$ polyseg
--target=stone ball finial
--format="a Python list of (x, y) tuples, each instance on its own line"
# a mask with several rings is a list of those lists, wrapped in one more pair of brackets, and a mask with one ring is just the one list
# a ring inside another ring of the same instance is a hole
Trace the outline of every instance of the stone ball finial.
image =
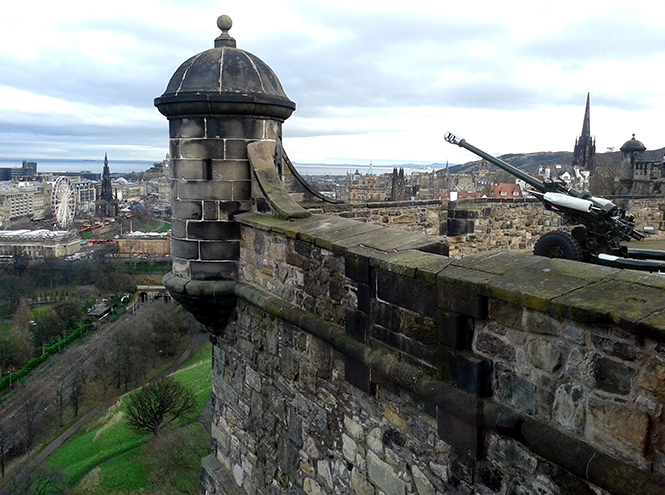
[(227, 33), (232, 28), (232, 19), (227, 15), (220, 15), (217, 20), (217, 24), (218, 28), (223, 32), (219, 37), (215, 39), (215, 47), (222, 47), (226, 46), (236, 48), (236, 40)]
[(232, 19), (227, 15), (220, 15), (217, 20), (217, 24), (218, 28), (224, 32), (225, 32), (231, 29), (232, 25)]

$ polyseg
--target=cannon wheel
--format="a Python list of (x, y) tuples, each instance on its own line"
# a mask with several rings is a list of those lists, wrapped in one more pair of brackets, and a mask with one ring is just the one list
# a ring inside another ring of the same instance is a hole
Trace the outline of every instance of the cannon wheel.
[(577, 261), (583, 261), (583, 253), (579, 244), (574, 237), (565, 232), (559, 231), (554, 231), (545, 234), (538, 240), (534, 247), (534, 254), (551, 258), (560, 258)]

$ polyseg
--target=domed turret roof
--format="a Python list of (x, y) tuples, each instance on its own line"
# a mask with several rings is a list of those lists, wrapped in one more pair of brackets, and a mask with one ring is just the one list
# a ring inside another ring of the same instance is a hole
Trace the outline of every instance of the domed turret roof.
[(631, 139), (625, 142), (620, 149), (623, 152), (642, 152), (646, 151), (646, 148), (641, 141), (635, 139), (635, 134), (633, 134)]
[(236, 41), (227, 33), (233, 24), (229, 16), (219, 16), (217, 24), (223, 33), (215, 40), (215, 47), (195, 55), (183, 63), (172, 76), (164, 93), (155, 100), (155, 106), (166, 116), (193, 114), (242, 114), (275, 117), (281, 119), (287, 119), (295, 109), (295, 104), (286, 95), (277, 76), (267, 64), (249, 52), (236, 48)]

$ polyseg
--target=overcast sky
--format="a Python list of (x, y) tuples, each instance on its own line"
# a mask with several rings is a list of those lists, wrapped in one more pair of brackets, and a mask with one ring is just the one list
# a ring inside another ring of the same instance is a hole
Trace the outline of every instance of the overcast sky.
[(250, 1), (115, 0), (111, 2), (35, 0), (4, 5), (0, 17), (0, 157), (29, 158), (93, 158), (162, 160), (168, 148), (168, 123), (153, 105), (154, 98), (162, 94), (172, 73), (188, 58), (213, 46), (218, 15), (230, 14), (234, 24), (230, 32), (239, 47), (258, 56), (272, 67), (297, 110), (284, 124), (284, 144), (292, 160), (303, 163), (446, 163), (463, 163), (476, 157), (442, 140), (448, 129), (479, 147), (496, 154), (541, 151), (571, 151), (581, 130), (586, 94), (591, 94), (591, 131), (596, 137), (598, 151), (621, 146), (634, 132), (649, 150), (665, 146), (665, 1), (654, 1), (552, 2), (411, 0), (406, 2), (354, 0)]

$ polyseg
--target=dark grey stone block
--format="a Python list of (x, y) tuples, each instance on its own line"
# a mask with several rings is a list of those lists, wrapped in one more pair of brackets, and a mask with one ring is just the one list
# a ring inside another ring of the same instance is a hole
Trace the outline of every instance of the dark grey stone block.
[(188, 239), (220, 241), (227, 240), (240, 240), (240, 229), (238, 224), (234, 222), (223, 222), (203, 221), (201, 222), (189, 222), (187, 226), (187, 234)]
[(448, 218), (447, 225), (447, 235), (450, 236), (465, 235), (474, 232), (475, 225), (473, 220), (453, 218)]
[(486, 317), (488, 309), (488, 301), (486, 297), (479, 295), (479, 285), (494, 277), (495, 275), (483, 272), (456, 267), (449, 266), (437, 275), (438, 299), (438, 304), (441, 308), (477, 319), (481, 319)]
[(439, 309), (435, 318), (435, 324), (438, 331), (438, 342), (454, 349), (469, 349), (473, 338), (473, 321), (471, 318), (455, 313)]
[(351, 308), (346, 308), (346, 333), (354, 337), (363, 342), (367, 342), (368, 333), (369, 315), (360, 311), (355, 310)]
[(389, 346), (394, 348), (420, 361), (436, 366), (437, 362), (437, 349), (432, 347), (427, 346), (407, 337), (399, 332), (394, 332), (378, 325), (371, 325), (371, 336), (377, 340), (382, 342)]
[(251, 168), (248, 160), (212, 160), (212, 180), (251, 180)]
[(347, 357), (345, 363), (345, 380), (352, 385), (362, 391), (368, 394), (372, 394), (372, 386), (370, 382), (370, 372), (368, 368), (359, 362)]
[(214, 280), (237, 280), (237, 261), (190, 261), (191, 279), (194, 280), (201, 280), (205, 281)]
[(186, 159), (175, 159), (173, 161), (171, 174), (173, 178), (178, 179), (184, 178), (185, 179), (206, 179), (204, 160)]
[(366, 284), (370, 284), (370, 273), (369, 258), (365, 256), (355, 253), (347, 252), (345, 256), (345, 275), (353, 280)]
[(186, 221), (180, 220), (172, 217), (171, 232), (172, 238), (186, 238)]
[(193, 241), (183, 240), (172, 238), (172, 255), (179, 258), (188, 259), (199, 259), (199, 244), (197, 241)]
[(232, 183), (229, 181), (178, 181), (178, 198), (182, 200), (233, 200), (233, 192)]
[(225, 151), (224, 158), (228, 160), (245, 160), (248, 158), (247, 153), (247, 145), (252, 141), (248, 140), (240, 140), (226, 139), (225, 142)]
[(181, 141), (180, 152), (182, 158), (187, 159), (220, 159), (224, 158), (224, 140), (220, 139), (189, 139)]
[(263, 121), (256, 119), (246, 119), (234, 117), (232, 118), (209, 118), (207, 124), (207, 134), (209, 138), (235, 138), (254, 139), (258, 140), (263, 138)]
[(219, 214), (220, 210), (218, 201), (203, 201), (203, 220), (214, 221), (219, 220)]
[(361, 283), (358, 283), (357, 291), (358, 305), (358, 309), (366, 313), (370, 313), (371, 309), (371, 300), (372, 302), (371, 294), (371, 290), (369, 285)]
[(220, 216), (220, 220), (225, 220), (232, 219), (233, 215), (240, 213), (246, 210), (243, 203), (238, 201), (225, 201), (219, 203)]
[(437, 361), (439, 365), (440, 375), (442, 379), (454, 383), (457, 388), (481, 397), (488, 396), (491, 388), (491, 372), (492, 368), (491, 363), (487, 360), (479, 358), (469, 353), (462, 352), (455, 350), (443, 347), (439, 349), (439, 356)]
[(181, 140), (179, 139), (170, 139), (169, 144), (169, 153), (172, 159), (177, 159), (181, 158)]
[(233, 181), (233, 200), (240, 201), (247, 200), (251, 199), (251, 181), (247, 180), (248, 181)]
[(239, 241), (213, 242), (215, 241), (201, 241), (200, 246), (200, 256), (202, 260), (237, 260), (239, 257)]
[(176, 219), (187, 220), (202, 220), (202, 201), (188, 201), (174, 200), (172, 203), (172, 217)]
[(180, 119), (171, 119), (169, 122), (169, 132), (170, 138), (205, 138), (206, 126), (204, 118), (182, 118)]
[(370, 313), (372, 322), (382, 326), (393, 331), (399, 330), (400, 318), (398, 312), (398, 308), (392, 305), (373, 299), (371, 302), (371, 311)]
[(418, 280), (401, 276), (381, 270), (375, 270), (372, 275), (376, 277), (377, 297), (383, 300), (418, 313), (435, 318), (437, 307), (437, 290), (435, 285)]

